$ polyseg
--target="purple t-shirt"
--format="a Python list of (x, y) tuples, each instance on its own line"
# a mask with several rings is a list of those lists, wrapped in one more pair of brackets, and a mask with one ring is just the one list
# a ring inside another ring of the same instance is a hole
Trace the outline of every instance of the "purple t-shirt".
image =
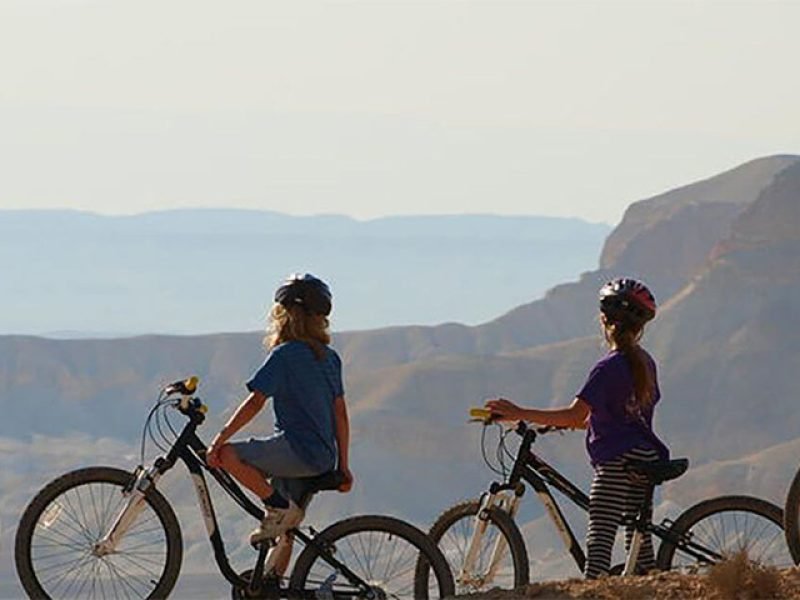
[(625, 355), (618, 351), (612, 351), (594, 366), (581, 390), (577, 393), (577, 397), (587, 403), (591, 409), (586, 439), (587, 450), (593, 466), (611, 460), (636, 447), (651, 448), (657, 451), (663, 460), (669, 459), (669, 451), (652, 430), (653, 408), (660, 398), (655, 362), (645, 351), (646, 357), (652, 371), (655, 387), (652, 407), (644, 410), (640, 417), (632, 416), (627, 413), (625, 407), (634, 394), (634, 385), (632, 372)]

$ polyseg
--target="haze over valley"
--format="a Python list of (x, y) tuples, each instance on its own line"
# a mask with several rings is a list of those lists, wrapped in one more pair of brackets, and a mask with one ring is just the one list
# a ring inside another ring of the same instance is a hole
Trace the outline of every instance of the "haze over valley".
[(256, 210), (172, 210), (131, 216), (108, 216), (72, 211), (0, 211), (0, 261), (5, 265), (0, 284), (0, 333), (33, 334), (64, 338), (125, 336), (158, 333), (190, 334), (261, 330), (276, 285), (291, 271), (309, 271), (327, 279), (335, 294), (333, 322), (337, 330), (448, 322), (477, 324), (544, 293), (550, 287), (594, 267), (609, 226), (576, 219), (477, 215), (393, 217), (363, 221), (336, 215), (301, 217)]

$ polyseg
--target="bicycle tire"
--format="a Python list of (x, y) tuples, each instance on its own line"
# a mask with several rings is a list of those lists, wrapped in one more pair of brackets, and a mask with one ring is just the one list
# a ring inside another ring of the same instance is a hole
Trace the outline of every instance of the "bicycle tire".
[[(441, 598), (454, 595), (454, 583), (445, 558), (436, 546), (422, 531), (410, 524), (389, 516), (366, 515), (349, 518), (335, 523), (314, 537), (315, 544), (306, 546), (297, 558), (289, 582), (290, 597), (307, 597), (312, 589), (322, 594), (326, 579), (341, 577), (320, 555), (319, 548), (329, 548), (335, 552), (334, 556), (365, 581), (379, 588), (391, 597), (406, 597), (418, 599)], [(385, 570), (378, 576), (383, 567), (380, 561), (394, 556), (400, 539), (409, 546), (400, 552), (400, 558), (411, 549), (409, 577), (404, 583), (393, 583), (394, 589), (387, 589), (389, 577), (398, 567), (389, 572), (390, 564), (385, 565)], [(429, 589), (431, 582), (427, 580), (418, 586), (415, 576), (415, 566), (419, 555), (432, 566), (435, 579), (435, 589)], [(343, 592), (355, 592), (354, 587), (345, 581), (331, 581), (331, 590)], [(367, 548), (362, 536), (367, 537), (371, 542), (376, 536), (380, 540), (374, 556), (366, 556)], [(356, 556), (354, 560), (344, 557), (349, 551), (356, 555), (356, 546), (365, 552), (364, 556)]]
[[(89, 467), (66, 473), (47, 484), (30, 502), (22, 515), (15, 537), (15, 560), (18, 577), (24, 589), (31, 598), (71, 597), (70, 591), (77, 598), (89, 596), (117, 597), (121, 589), (127, 597), (165, 598), (175, 585), (182, 563), (182, 541), (180, 527), (174, 512), (165, 497), (154, 488), (147, 492), (145, 510), (119, 544), (119, 552), (96, 558), (90, 550), (108, 528), (125, 502), (121, 490), (135, 477), (132, 473), (112, 467)], [(154, 553), (146, 552), (149, 539), (165, 548)], [(72, 551), (79, 559), (60, 563), (62, 557)], [(155, 572), (150, 563), (157, 565), (161, 555), (164, 563)], [(55, 575), (45, 569), (59, 569)], [(57, 560), (48, 566), (48, 560)]]
[(786, 499), (784, 509), (784, 530), (786, 542), (793, 560), (795, 564), (800, 564), (800, 470), (798, 470), (794, 477), (789, 489)]
[[(783, 512), (780, 507), (761, 499), (747, 496), (722, 496), (700, 502), (683, 512), (670, 527), (670, 535), (678, 537), (691, 536), (691, 541), (715, 552), (725, 559), (742, 551), (746, 552), (748, 558), (766, 566), (789, 567), (790, 556), (784, 542), (783, 527)], [(684, 552), (678, 552), (678, 544), (665, 539), (660, 545), (656, 561), (658, 569), (667, 570), (685, 566), (694, 569), (707, 566), (711, 563), (698, 561)], [(722, 520), (728, 517), (728, 525)]]
[[(487, 561), (486, 550), (482, 549), (479, 554), (479, 573), (476, 581), (462, 583), (457, 580), (461, 571), (464, 557), (473, 529), (472, 524), (480, 509), (480, 502), (473, 500), (457, 504), (444, 511), (437, 519), (427, 534), (444, 554), (456, 582), (456, 594), (462, 594), (483, 591), (497, 587), (509, 589), (523, 587), (529, 583), (529, 562), (526, 546), (519, 528), (508, 513), (497, 507), (490, 508), (486, 514), (490, 526), (496, 527), (496, 534), (485, 536), (486, 548), (493, 547), (498, 534), (504, 538), (510, 552), (510, 567), (506, 567), (504, 571), (512, 570), (499, 585), (496, 579), (489, 581), (482, 581), (482, 568)], [(417, 575), (423, 582), (428, 576), (427, 567), (421, 560), (417, 566)]]

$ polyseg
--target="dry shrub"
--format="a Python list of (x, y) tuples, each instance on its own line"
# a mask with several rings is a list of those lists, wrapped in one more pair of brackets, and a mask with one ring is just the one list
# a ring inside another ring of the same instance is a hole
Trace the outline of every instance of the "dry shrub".
[(713, 597), (726, 600), (770, 600), (781, 597), (780, 574), (777, 569), (760, 565), (750, 560), (745, 550), (741, 550), (724, 561), (713, 566), (708, 572), (707, 581)]

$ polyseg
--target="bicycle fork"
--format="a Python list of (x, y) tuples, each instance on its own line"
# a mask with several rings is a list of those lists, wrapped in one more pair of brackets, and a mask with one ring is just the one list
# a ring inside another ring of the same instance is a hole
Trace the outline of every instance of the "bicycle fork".
[(489, 512), (494, 507), (506, 512), (514, 519), (522, 496), (508, 492), (489, 493), (484, 496), (474, 521), (474, 528), (462, 566), (457, 578), (458, 583), (464, 585), (476, 584), (480, 586), (493, 581), (498, 569), (508, 550), (508, 545), (503, 535), (497, 535), (487, 568), (483, 574), (475, 572), (475, 565), (480, 553), (480, 548), (483, 537), (489, 524)]
[(123, 491), (123, 495), (127, 495), (128, 499), (125, 505), (116, 517), (110, 528), (103, 538), (94, 545), (92, 552), (97, 557), (102, 557), (116, 552), (117, 545), (128, 531), (145, 508), (147, 491), (156, 483), (161, 474), (156, 465), (148, 468), (138, 467), (136, 473), (136, 478), (129, 491)]

